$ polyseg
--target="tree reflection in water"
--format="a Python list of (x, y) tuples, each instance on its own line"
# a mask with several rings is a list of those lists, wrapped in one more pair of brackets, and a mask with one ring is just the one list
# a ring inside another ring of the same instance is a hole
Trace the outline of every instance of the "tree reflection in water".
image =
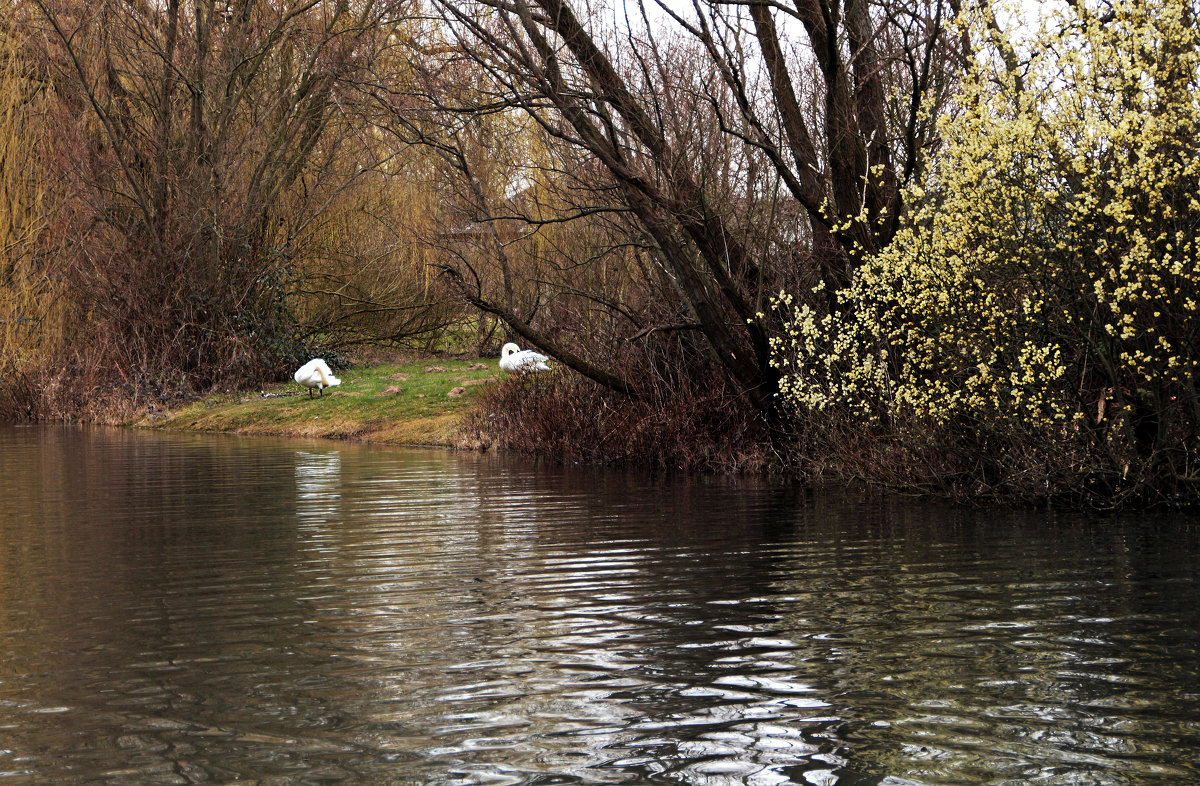
[(67, 429), (6, 429), (0, 485), (12, 503), (0, 517), (0, 702), (5, 708), (0, 777), (52, 782), (340, 781), (358, 783), (534, 783), (855, 784), (1051, 782), (1128, 783), (1195, 780), (1199, 768), (1197, 529), (1187, 521), (1141, 518), (1095, 521), (1067, 515), (967, 513), (896, 499), (806, 492), (754, 482), (659, 479), (484, 456), (296, 442)]

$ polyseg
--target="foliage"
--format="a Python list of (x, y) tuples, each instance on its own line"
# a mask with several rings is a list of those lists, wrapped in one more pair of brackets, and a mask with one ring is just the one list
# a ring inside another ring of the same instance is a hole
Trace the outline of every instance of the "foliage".
[(1196, 306), (1200, 290), (1200, 37), (1196, 3), (1183, 0), (1120, 1), (1098, 9), (1074, 2), (1030, 43), (1025, 63), (986, 13), (969, 22), (968, 34), (986, 42), (963, 86), (958, 108), (939, 123), (944, 145), (925, 183), (910, 190), (919, 207), (891, 246), (871, 259), (838, 296), (839, 310), (824, 316), (783, 293), (776, 305), (792, 313), (789, 333), (775, 343), (776, 361), (785, 368), (784, 399), (805, 418), (859, 419), (883, 440), (928, 460), (930, 444), (939, 447), (933, 464), (912, 462), (910, 478), (938, 476), (961, 489), (1039, 495), (1092, 493), (1120, 501), (1142, 494), (1142, 502), (1180, 493), (1194, 497), (1200, 432)]

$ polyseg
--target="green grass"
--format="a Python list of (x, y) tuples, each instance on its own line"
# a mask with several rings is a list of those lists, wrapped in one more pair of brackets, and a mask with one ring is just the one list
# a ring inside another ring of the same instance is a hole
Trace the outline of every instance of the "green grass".
[(500, 377), (494, 360), (433, 360), (355, 367), (337, 373), (343, 384), (326, 391), (324, 397), (310, 397), (306, 389), (292, 382), (268, 387), (264, 391), (212, 396), (170, 412), (149, 414), (136, 424), (150, 428), (247, 434), (337, 438), (396, 444), (458, 446), (457, 429), (460, 416), (469, 409), (488, 383)]

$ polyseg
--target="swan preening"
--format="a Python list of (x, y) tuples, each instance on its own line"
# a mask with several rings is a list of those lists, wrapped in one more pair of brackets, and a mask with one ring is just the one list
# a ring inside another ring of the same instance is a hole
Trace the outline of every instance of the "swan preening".
[(340, 385), (341, 381), (332, 375), (330, 368), (323, 359), (318, 358), (309, 361), (295, 372), (294, 378), (297, 383), (309, 388), (309, 394), (311, 399), (313, 388), (317, 389), (323, 398), (323, 388)]
[(522, 350), (514, 343), (506, 343), (502, 348), (499, 366), (503, 371), (529, 373), (551, 370), (546, 361), (550, 358), (532, 350)]

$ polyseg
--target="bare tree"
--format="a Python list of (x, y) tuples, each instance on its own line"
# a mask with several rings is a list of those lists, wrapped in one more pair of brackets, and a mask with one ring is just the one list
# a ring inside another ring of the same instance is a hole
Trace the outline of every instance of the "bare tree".
[[(625, 326), (627, 341), (666, 331), (694, 331), (756, 409), (770, 416), (780, 377), (771, 364), (770, 338), (779, 325), (763, 308), (765, 296), (798, 282), (833, 292), (845, 283), (860, 260), (889, 241), (903, 212), (900, 187), (919, 174), (923, 155), (932, 142), (932, 124), (921, 110), (944, 99), (954, 79), (957, 40), (946, 31), (955, 0), (795, 0), (791, 2), (695, 2), (685, 12), (666, 3), (623, 6), (625, 14), (577, 0), (437, 0), (437, 5), (457, 41), (453, 57), (470, 59), (487, 77), (465, 112), (506, 107), (524, 110), (557, 145), (583, 152), (592, 164), (559, 172), (581, 198), (576, 204), (590, 215), (606, 199), (608, 215), (628, 229), (625, 243), (642, 248), (658, 273), (647, 276), (672, 323)], [(450, 266), (449, 273), (475, 305), (506, 320), (512, 330), (605, 385), (638, 396), (643, 385), (608, 368), (598, 370), (551, 332), (524, 319), (460, 268)]]
[(58, 202), (74, 217), (62, 230), (71, 236), (61, 272), (111, 348), (102, 355), (139, 387), (161, 385), (166, 376), (206, 385), (222, 379), (253, 380), (272, 373), (274, 363), (297, 350), (287, 299), (297, 244), (337, 193), (367, 168), (356, 156), (369, 148), (354, 141), (357, 131), (342, 110), (346, 87), (385, 44), (405, 8), (388, 0), (309, 0), (284, 4), (258, 0), (169, 0), (151, 4), (100, 0), (89, 5), (71, 0), (33, 0), (42, 77), (55, 101), (59, 134), (54, 143)]

